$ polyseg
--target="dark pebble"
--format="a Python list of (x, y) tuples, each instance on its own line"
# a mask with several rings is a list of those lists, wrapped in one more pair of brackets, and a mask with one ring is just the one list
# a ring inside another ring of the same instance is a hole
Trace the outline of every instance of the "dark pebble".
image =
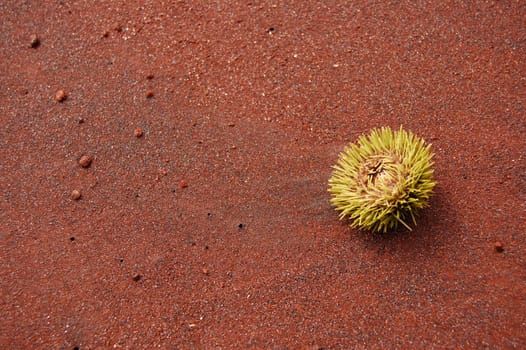
[(40, 40), (36, 34), (32, 34), (30, 38), (30, 47), (33, 48), (38, 48), (40, 45)]
[(67, 95), (65, 91), (63, 90), (58, 90), (55, 95), (55, 97), (56, 101), (61, 102), (65, 101), (67, 99)]
[(79, 163), (80, 165), (85, 168), (89, 167), (91, 164), (93, 159), (92, 157), (87, 155), (84, 155), (80, 158)]
[(71, 199), (75, 200), (79, 200), (81, 198), (81, 194), (80, 191), (77, 190), (73, 190), (71, 193)]

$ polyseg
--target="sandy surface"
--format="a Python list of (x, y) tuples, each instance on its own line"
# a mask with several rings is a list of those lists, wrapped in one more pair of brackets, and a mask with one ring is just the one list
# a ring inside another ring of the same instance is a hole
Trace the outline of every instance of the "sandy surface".
[[(383, 349), (526, 349), (526, 151), (526, 3), (522, 1), (357, 1), (353, 3), (306, 1), (156, 1), (153, 5), (134, 1), (6, 1), (0, 2), (0, 148), (0, 294), (1, 298), (0, 347), (6, 349)], [(437, 186), (430, 208), (422, 212), (412, 233), (402, 229), (386, 236), (351, 230), (330, 206), (327, 181), (342, 147), (373, 127), (387, 125), (397, 129), (401, 124), (434, 145)]]

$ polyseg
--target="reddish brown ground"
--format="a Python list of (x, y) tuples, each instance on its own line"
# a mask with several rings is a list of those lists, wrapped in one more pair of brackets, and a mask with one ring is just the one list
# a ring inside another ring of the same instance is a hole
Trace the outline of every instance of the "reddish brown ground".
[[(526, 3), (522, 1), (355, 1), (353, 5), (338, 1), (236, 1), (228, 2), (157, 1), (154, 5), (132, 1), (1, 1), (0, 5), (0, 142), (1, 146), (0, 279), (1, 296), (0, 349), (215, 349), (291, 349), (526, 348), (526, 168), (525, 161), (526, 125)], [(420, 214), (417, 229), (380, 236), (350, 229), (330, 206), (326, 182), (342, 147), (373, 127), (387, 125), (398, 128), (400, 124), (433, 143), (438, 186), (430, 208)], [(82, 154), (94, 157), (88, 168), (78, 165)], [(73, 190), (80, 191), (81, 199), (72, 199)], [(41, 45), (30, 47), (35, 34)]]

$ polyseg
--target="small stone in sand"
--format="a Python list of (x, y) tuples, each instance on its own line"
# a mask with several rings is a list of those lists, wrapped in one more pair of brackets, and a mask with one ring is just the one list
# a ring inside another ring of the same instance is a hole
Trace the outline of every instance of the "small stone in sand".
[(90, 166), (93, 159), (91, 156), (87, 155), (84, 155), (80, 158), (79, 163), (82, 167), (86, 168)]
[(149, 90), (147, 90), (146, 93), (146, 97), (148, 98), (152, 98), (154, 95), (153, 91)]
[(55, 97), (56, 101), (61, 102), (62, 102), (67, 99), (67, 95), (65, 91), (63, 90), (58, 90), (55, 95)]
[(496, 241), (494, 246), (496, 251), (496, 252), (500, 253), (504, 251), (504, 246), (502, 242), (498, 241)]
[(180, 183), (180, 187), (182, 188), (186, 188), (188, 187), (188, 183), (184, 180), (181, 180)]
[(73, 190), (71, 193), (71, 199), (75, 200), (79, 200), (81, 198), (81, 194), (80, 191), (77, 190)]
[(40, 45), (40, 40), (36, 34), (32, 34), (30, 38), (30, 47), (33, 48), (38, 48)]
[(136, 274), (132, 279), (133, 279), (133, 281), (137, 282), (141, 280), (142, 276), (140, 274)]
[(135, 129), (134, 133), (135, 137), (139, 138), (143, 136), (143, 130), (139, 128)]

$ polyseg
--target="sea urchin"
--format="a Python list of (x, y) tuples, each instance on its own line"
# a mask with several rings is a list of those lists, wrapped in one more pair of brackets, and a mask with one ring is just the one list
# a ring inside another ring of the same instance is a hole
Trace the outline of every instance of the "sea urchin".
[(431, 144), (426, 145), (424, 141), (413, 134), (402, 129), (395, 131), (388, 127), (383, 127), (379, 129), (373, 129), (368, 136), (362, 135), (358, 141), (358, 145), (351, 143), (340, 155), (329, 182), (329, 191), (332, 195), (331, 203), (340, 213), (340, 219), (347, 217), (351, 220), (351, 227), (379, 232), (384, 232), (397, 227), (399, 223), (411, 230), (407, 222), (410, 218), (415, 225), (415, 212), (428, 205), (428, 200), (436, 183), (433, 179), (432, 159), (433, 155), (430, 151)]

